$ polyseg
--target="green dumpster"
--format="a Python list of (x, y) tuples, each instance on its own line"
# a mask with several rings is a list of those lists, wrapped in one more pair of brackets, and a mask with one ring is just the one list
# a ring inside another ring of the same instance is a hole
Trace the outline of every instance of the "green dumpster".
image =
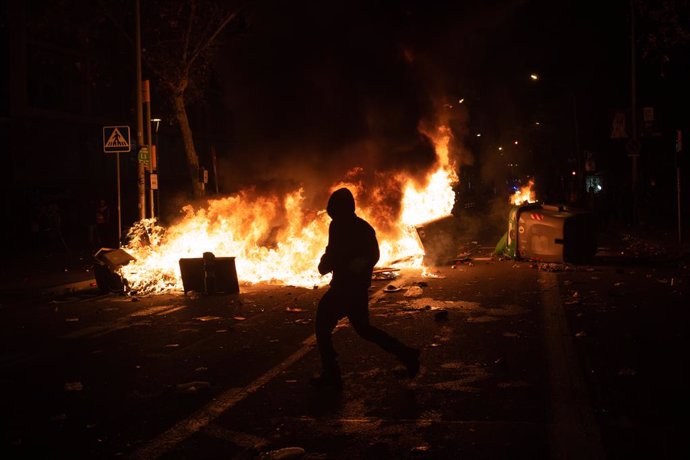
[(513, 207), (510, 210), (508, 218), (508, 230), (505, 243), (502, 249), (503, 255), (518, 259), (528, 259), (546, 262), (585, 262), (593, 257), (597, 248), (597, 225), (593, 214), (588, 211), (580, 210), (563, 205), (551, 205), (535, 203)]

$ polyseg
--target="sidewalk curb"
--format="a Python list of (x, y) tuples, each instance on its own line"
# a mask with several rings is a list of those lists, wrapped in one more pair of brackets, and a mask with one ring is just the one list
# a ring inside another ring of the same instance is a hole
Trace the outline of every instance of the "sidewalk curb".
[(68, 294), (72, 294), (74, 293), (92, 288), (96, 288), (96, 282), (95, 278), (81, 281), (43, 288), (39, 289), (41, 295), (47, 297), (51, 297)]
[(28, 295), (37, 298), (54, 297), (64, 295), (73, 294), (77, 292), (96, 288), (96, 282), (95, 278), (85, 280), (49, 286), (22, 287), (8, 288), (0, 289), (0, 295), (15, 296)]

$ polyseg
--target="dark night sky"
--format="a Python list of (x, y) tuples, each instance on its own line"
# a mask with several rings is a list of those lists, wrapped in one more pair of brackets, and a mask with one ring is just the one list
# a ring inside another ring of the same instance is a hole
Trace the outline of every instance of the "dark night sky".
[[(581, 100), (580, 118), (596, 122), (582, 126), (580, 135), (585, 143), (607, 131), (607, 108), (613, 101), (627, 97), (627, 2), (613, 1), (605, 9), (592, 3), (515, 0), (450, 2), (395, 1), (265, 2), (249, 15), (249, 30), (222, 52), (221, 77), (225, 91), (224, 103), (233, 116), (226, 126), (233, 139), (232, 152), (227, 152), (227, 179), (236, 184), (246, 178), (271, 180), (288, 176), (299, 182), (314, 176), (314, 170), (326, 182), (340, 178), (347, 168), (358, 164), (369, 168), (418, 170), (431, 162), (430, 148), (418, 133), (419, 122), (432, 122), (442, 113), (449, 116), (460, 146), (458, 153), (466, 160), (488, 155), (492, 148), (518, 136), (527, 136), (526, 125), (542, 114), (556, 118), (569, 118), (568, 93), (576, 92)], [(484, 145), (477, 146), (470, 137), (482, 131)], [(528, 79), (533, 71), (542, 77), (537, 84)], [(562, 149), (572, 151), (571, 139), (565, 140)], [(443, 103), (453, 103), (453, 109), (443, 109)], [(456, 103), (459, 97), (466, 98), (462, 107)]]

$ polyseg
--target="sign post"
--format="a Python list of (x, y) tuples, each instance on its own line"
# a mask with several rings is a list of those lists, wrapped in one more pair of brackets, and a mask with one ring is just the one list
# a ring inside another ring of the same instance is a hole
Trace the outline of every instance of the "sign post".
[(679, 156), (682, 149), (682, 131), (678, 129), (676, 132), (675, 153), (676, 173), (677, 201), (677, 221), (678, 243), (682, 243), (682, 224), (681, 201), (681, 191), (680, 168)]
[(104, 153), (116, 153), (117, 197), (117, 208), (118, 222), (117, 226), (118, 236), (118, 248), (120, 247), (121, 241), (121, 184), (120, 161), (120, 152), (131, 152), (130, 131), (129, 126), (104, 126), (102, 131), (103, 133), (103, 149)]
[[(143, 82), (143, 101), (145, 105), (146, 113), (146, 131), (147, 145), (150, 151), (150, 156), (147, 161), (149, 176), (155, 172), (154, 160), (155, 153), (152, 140), (151, 111), (151, 105), (150, 84), (148, 79)], [(149, 211), (151, 219), (155, 217), (154, 196), (154, 189), (149, 186)]]

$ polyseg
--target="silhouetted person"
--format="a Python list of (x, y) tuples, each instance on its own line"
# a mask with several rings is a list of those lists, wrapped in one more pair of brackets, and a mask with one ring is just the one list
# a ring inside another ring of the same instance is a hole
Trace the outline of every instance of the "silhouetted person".
[(92, 239), (96, 246), (105, 246), (107, 247), (112, 245), (110, 211), (106, 200), (100, 199), (95, 209), (94, 217), (93, 234)]
[(331, 334), (337, 323), (342, 317), (347, 317), (355, 331), (363, 338), (375, 343), (385, 350), (395, 355), (406, 367), (410, 378), (416, 376), (419, 370), (419, 350), (408, 347), (393, 337), (369, 323), (368, 300), (368, 289), (371, 283), (373, 269), (379, 258), (379, 249), (374, 229), (364, 220), (355, 214), (355, 204), (353, 196), (347, 188), (341, 188), (332, 193), (328, 202), (327, 211), (332, 220), (329, 229), (329, 242), (317, 268), (322, 275), (331, 272), (333, 274), (329, 289), (320, 300), (316, 315), (315, 331), (322, 364), (322, 374), (309, 380), (311, 384), (317, 386), (330, 386), (338, 388), (342, 385), (340, 371), (337, 361), (337, 354), (333, 346)]

